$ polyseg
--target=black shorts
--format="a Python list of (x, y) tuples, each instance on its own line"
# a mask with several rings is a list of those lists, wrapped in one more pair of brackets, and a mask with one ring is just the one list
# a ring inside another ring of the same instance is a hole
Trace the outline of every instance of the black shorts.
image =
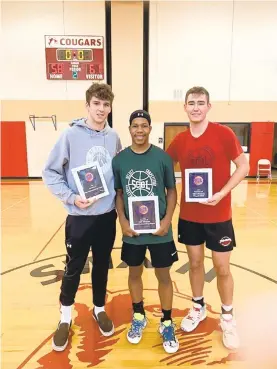
[(198, 223), (179, 219), (178, 226), (178, 242), (191, 246), (198, 245), (205, 243), (207, 248), (213, 251), (220, 252), (224, 252), (231, 251), (236, 246), (234, 230), (232, 224), (232, 220), (216, 223)]
[(178, 260), (178, 253), (174, 241), (169, 242), (156, 244), (144, 245), (136, 245), (123, 242), (121, 255), (121, 259), (129, 266), (140, 266), (144, 261), (146, 253), (147, 247), (150, 253), (152, 266), (155, 268), (161, 268), (170, 267), (174, 262)]

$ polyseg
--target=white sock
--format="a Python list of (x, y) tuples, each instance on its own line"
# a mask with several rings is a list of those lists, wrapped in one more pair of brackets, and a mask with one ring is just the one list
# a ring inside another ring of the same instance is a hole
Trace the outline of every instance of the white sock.
[(71, 316), (72, 306), (63, 306), (62, 303), (60, 309), (61, 315), (60, 322), (62, 323), (66, 323), (70, 324), (71, 320), (72, 320)]
[(229, 312), (233, 309), (233, 306), (231, 305), (225, 305), (223, 304), (221, 305), (224, 310), (224, 311)]
[[(196, 304), (201, 305), (197, 303), (199, 302), (197, 301), (201, 301), (203, 299), (204, 302), (204, 296), (200, 296), (202, 297), (193, 297), (193, 301), (195, 305)], [(205, 306), (205, 301), (204, 304)]]
[(193, 300), (197, 301), (200, 300), (204, 298), (204, 296), (200, 296), (202, 297), (193, 297)]
[(96, 316), (101, 312), (105, 311), (105, 306), (100, 307), (94, 306), (94, 311)]
[(231, 305), (226, 305), (222, 304), (222, 308), (224, 309), (224, 313), (222, 313), (223, 316), (225, 320), (231, 321), (233, 319), (233, 315), (228, 313), (229, 312), (233, 309), (233, 306)]

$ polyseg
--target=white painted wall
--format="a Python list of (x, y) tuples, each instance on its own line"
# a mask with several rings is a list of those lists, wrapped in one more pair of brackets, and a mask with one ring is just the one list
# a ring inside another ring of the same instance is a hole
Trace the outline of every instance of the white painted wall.
[(28, 169), (29, 177), (41, 177), (42, 173), (42, 169), (44, 168), (46, 161), (55, 143), (58, 139), (62, 132), (64, 130), (69, 127), (69, 122), (58, 122), (56, 130), (50, 121), (41, 121), (36, 123), (36, 129), (34, 130), (30, 122), (26, 122), (26, 133), (27, 155)]
[(5, 72), (1, 73), (2, 81), (2, 99), (11, 100), (84, 100), (84, 92), (91, 85), (92, 81), (51, 81), (46, 79), (45, 46), (44, 35), (80, 35), (103, 36), (105, 41), (105, 1), (75, 2), (48, 1), (42, 2), (31, 1), (15, 2), (10, 1), (1, 3), (2, 17), (2, 41), (1, 53), (5, 59)]
[[(277, 1), (234, 1), (234, 13), (233, 32), (232, 34), (233, 1), (155, 1), (150, 3), (150, 93), (150, 100), (170, 100), (183, 99), (185, 91), (194, 85), (202, 85), (208, 89), (213, 101), (277, 101), (277, 49), (276, 45), (277, 35)], [(232, 42), (233, 36), (233, 48), (231, 48)]]

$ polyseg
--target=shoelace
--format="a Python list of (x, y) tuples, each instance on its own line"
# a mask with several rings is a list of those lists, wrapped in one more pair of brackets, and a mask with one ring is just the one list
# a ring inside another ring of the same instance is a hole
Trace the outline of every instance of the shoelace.
[(140, 320), (134, 319), (132, 321), (131, 328), (129, 334), (129, 335), (134, 336), (138, 336), (140, 335), (144, 325), (144, 320)]
[(169, 326), (164, 328), (162, 332), (163, 340), (164, 341), (168, 342), (172, 341), (176, 341), (174, 329), (175, 325), (173, 324), (172, 324)]
[(197, 321), (195, 320), (199, 319), (200, 315), (200, 310), (201, 312), (200, 308), (196, 308), (194, 307), (192, 308), (191, 308), (187, 317), (187, 319), (194, 321)]

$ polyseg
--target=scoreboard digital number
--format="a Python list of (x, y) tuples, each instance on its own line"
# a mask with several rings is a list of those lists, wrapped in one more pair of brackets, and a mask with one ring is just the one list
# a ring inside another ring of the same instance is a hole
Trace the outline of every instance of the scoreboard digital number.
[(45, 36), (46, 68), (47, 79), (52, 80), (104, 80), (104, 41), (102, 36), (48, 36)]
[(92, 50), (88, 50), (84, 49), (85, 50), (79, 49), (76, 50), (72, 49), (57, 49), (57, 60), (60, 61), (91, 61), (93, 60), (92, 55)]

